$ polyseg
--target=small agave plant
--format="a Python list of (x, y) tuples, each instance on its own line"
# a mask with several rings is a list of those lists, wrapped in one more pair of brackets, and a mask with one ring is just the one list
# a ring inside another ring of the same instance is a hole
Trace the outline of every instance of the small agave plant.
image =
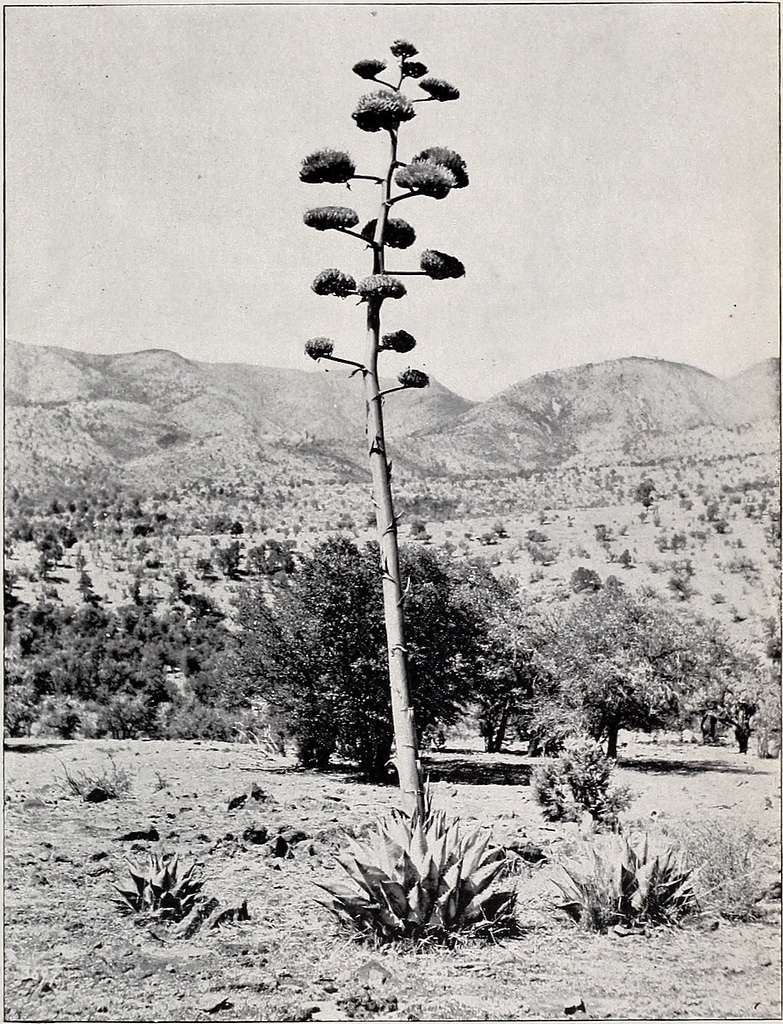
[(351, 852), (336, 858), (347, 874), (350, 884), (318, 884), (331, 898), (317, 901), (335, 914), (339, 921), (364, 935), (382, 941), (407, 940), (451, 943), (459, 932), (473, 937), (513, 932), (516, 892), (493, 887), (506, 866), (504, 851), (489, 848), (490, 836), (479, 829), (463, 835), (458, 819), (449, 820), (443, 811), (433, 812), (428, 798), (424, 816), (409, 816), (397, 810), (378, 824), (368, 846), (347, 840)]
[(565, 880), (553, 879), (563, 899), (557, 906), (588, 930), (602, 931), (611, 925), (673, 924), (681, 917), (697, 908), (697, 901), (693, 885), (693, 871), (685, 867), (682, 857), (671, 846), (652, 854), (646, 833), (642, 844), (633, 844), (619, 834), (607, 838), (601, 843), (586, 844), (581, 858), (560, 866)]
[(125, 913), (158, 913), (178, 922), (189, 914), (204, 885), (204, 880), (196, 877), (197, 866), (195, 862), (185, 869), (181, 870), (178, 854), (148, 852), (146, 865), (140, 866), (127, 859), (132, 888), (123, 888), (113, 885), (120, 898), (114, 900)]

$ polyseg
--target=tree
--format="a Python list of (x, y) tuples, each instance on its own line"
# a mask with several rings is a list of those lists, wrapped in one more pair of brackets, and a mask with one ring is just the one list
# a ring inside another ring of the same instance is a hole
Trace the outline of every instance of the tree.
[(534, 610), (523, 606), (516, 591), (517, 581), (509, 579), (498, 580), (491, 576), (492, 582), (482, 587), (478, 594), (481, 604), (474, 629), (478, 652), (474, 667), (476, 682), (476, 708), (485, 749), (489, 753), (500, 753), (508, 730), (512, 724), (518, 725), (533, 703), (535, 687), (540, 675), (540, 666), (537, 651), (540, 641), (541, 620)]
[[(371, 248), (372, 274), (357, 281), (347, 273), (331, 268), (318, 273), (311, 288), (318, 294), (343, 298), (355, 294), (366, 307), (366, 343), (363, 363), (334, 355), (334, 341), (322, 336), (308, 340), (305, 351), (313, 360), (323, 359), (349, 366), (363, 378), (366, 403), (368, 450), (374, 491), (396, 753), (396, 768), (406, 808), (423, 811), (423, 793), (417, 765), (417, 738), (412, 705), (403, 610), (404, 601), (391, 482), (391, 463), (387, 454), (382, 408), (384, 397), (395, 391), (427, 387), (428, 375), (411, 367), (398, 374), (399, 387), (382, 389), (377, 368), (381, 352), (409, 353), (416, 345), (415, 337), (399, 329), (381, 336), (381, 312), (384, 301), (403, 297), (407, 293), (401, 275), (419, 275), (439, 280), (464, 276), (463, 263), (448, 254), (429, 249), (422, 251), (419, 270), (390, 271), (386, 264), (387, 248), (408, 249), (416, 240), (415, 230), (406, 220), (390, 217), (392, 206), (415, 197), (445, 198), (452, 190), (469, 185), (464, 161), (456, 152), (440, 147), (426, 148), (404, 162), (398, 149), (400, 125), (416, 117), (415, 103), (427, 101), (445, 102), (459, 99), (459, 90), (447, 82), (428, 75), (426, 65), (414, 60), (418, 50), (406, 40), (396, 40), (390, 48), (397, 64), (392, 81), (377, 77), (387, 70), (386, 60), (363, 59), (352, 67), (356, 75), (381, 87), (361, 97), (352, 116), (359, 130), (371, 133), (386, 132), (389, 144), (388, 158), (382, 174), (357, 174), (355, 163), (348, 153), (327, 149), (312, 153), (303, 160), (299, 179), (307, 183), (347, 183), (353, 180), (370, 180), (381, 187), (377, 216), (358, 231), (359, 214), (351, 208), (335, 206), (318, 207), (304, 213), (305, 224), (317, 230), (334, 230), (356, 238)], [(425, 96), (410, 99), (402, 87), (407, 80), (416, 80)]]
[(666, 609), (660, 600), (647, 595), (633, 596), (608, 581), (605, 590), (584, 597), (550, 634), (545, 654), (550, 680), (557, 680), (549, 700), (561, 703), (594, 739), (606, 739), (608, 756), (616, 757), (619, 728), (647, 729), (664, 725), (677, 714), (681, 694), (687, 689), (694, 661), (691, 637), (685, 625)]
[[(696, 665), (692, 677), (695, 684), (688, 698), (687, 707), (690, 712), (701, 716), (702, 722), (721, 722), (733, 727), (739, 752), (746, 754), (750, 737), (756, 725), (779, 721), (779, 683), (776, 672), (771, 673), (754, 654), (732, 643), (720, 624), (713, 620), (695, 619), (691, 636)], [(756, 722), (760, 712), (763, 722)], [(714, 740), (714, 724), (710, 730)]]
[(642, 504), (645, 509), (650, 508), (653, 503), (657, 489), (655, 483), (649, 478), (644, 478), (637, 486), (634, 492), (634, 499)]
[(239, 541), (234, 541), (224, 547), (215, 548), (215, 560), (218, 567), (226, 577), (235, 578), (238, 572), (241, 560), (241, 547)]
[[(235, 658), (226, 671), (246, 691), (264, 699), (282, 717), (298, 744), (300, 760), (307, 766), (324, 769), (335, 751), (357, 760), (364, 774), (376, 780), (385, 780), (393, 736), (393, 722), (389, 707), (387, 645), (381, 598), (383, 585), (377, 574), (378, 545), (357, 546), (345, 537), (334, 537), (318, 545), (311, 554), (303, 557), (291, 584), (270, 603), (262, 586), (244, 591), (238, 602)], [(401, 549), (401, 568), (407, 580), (407, 648), (411, 690), (421, 728), (429, 729), (454, 722), (474, 692), (478, 650), (475, 639), (480, 627), (477, 596), (487, 586), (492, 574), (472, 566), (457, 566), (441, 553), (414, 545)]]

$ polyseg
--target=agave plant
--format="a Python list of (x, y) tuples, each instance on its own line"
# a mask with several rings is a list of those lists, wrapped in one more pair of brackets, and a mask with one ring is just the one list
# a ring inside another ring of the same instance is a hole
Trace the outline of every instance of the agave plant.
[(644, 923), (672, 923), (698, 906), (693, 886), (693, 871), (685, 867), (682, 856), (671, 846), (652, 854), (646, 833), (642, 843), (633, 844), (618, 834), (586, 845), (581, 858), (560, 866), (565, 880), (553, 879), (564, 901), (557, 905), (586, 929), (601, 931), (612, 925), (636, 925)]
[(457, 819), (448, 819), (444, 811), (433, 812), (429, 799), (424, 814), (411, 817), (397, 810), (378, 825), (367, 846), (348, 839), (350, 853), (336, 857), (348, 876), (350, 884), (319, 884), (331, 900), (318, 900), (343, 923), (365, 935), (385, 941), (404, 939), (451, 942), (457, 933), (486, 934), (512, 931), (514, 923), (515, 892), (492, 887), (507, 864), (503, 850), (489, 847), (490, 835), (477, 829), (464, 835)]
[(194, 861), (187, 869), (181, 870), (178, 854), (148, 852), (146, 865), (141, 866), (126, 859), (133, 888), (123, 888), (113, 885), (120, 898), (114, 900), (124, 912), (142, 913), (164, 912), (165, 916), (177, 921), (187, 916), (201, 892), (205, 880), (195, 877), (197, 866)]

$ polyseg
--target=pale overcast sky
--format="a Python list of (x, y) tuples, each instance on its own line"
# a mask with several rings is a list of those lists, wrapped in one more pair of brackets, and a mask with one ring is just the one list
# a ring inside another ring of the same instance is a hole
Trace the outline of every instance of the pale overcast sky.
[(386, 56), (392, 39), (410, 37), (432, 71), (461, 87), (460, 102), (417, 105), (417, 118), (402, 129), (402, 158), (430, 144), (448, 145), (466, 157), (472, 185), (439, 202), (419, 197), (395, 208), (416, 227), (421, 246), (395, 255), (391, 267), (416, 269), (418, 248), (435, 247), (459, 256), (468, 267), (465, 280), (440, 282), (410, 277), (408, 298), (385, 304), (387, 327), (404, 327), (420, 338), (413, 362), (466, 396), (482, 398), (536, 372), (635, 354), (687, 362), (724, 376), (777, 352), (777, 8), (753, 3), (716, 5), (449, 7), (296, 6), (7, 8), (7, 337), (21, 341), (105, 353), (168, 347), (189, 358), (308, 368), (301, 347), (310, 335), (331, 334), (348, 354), (361, 352), (363, 313), (352, 301), (317, 297), (308, 288), (318, 270), (334, 265), (360, 276), (369, 271), (367, 254), (354, 239), (304, 228), (300, 216), (309, 205), (354, 205), (365, 220), (374, 216), (375, 185), (307, 186), (297, 181), (301, 157), (325, 145), (349, 150), (364, 173), (380, 168), (386, 136), (361, 133), (350, 118), (356, 99), (368, 87), (349, 70), (360, 57)]

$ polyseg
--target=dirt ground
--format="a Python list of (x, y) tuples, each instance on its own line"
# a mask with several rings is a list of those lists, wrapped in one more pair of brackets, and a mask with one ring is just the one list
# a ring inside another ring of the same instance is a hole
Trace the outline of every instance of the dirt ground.
[[(316, 904), (314, 881), (332, 878), (343, 827), (360, 829), (396, 802), (396, 789), (358, 784), (346, 770), (320, 776), (267, 760), (252, 746), (204, 742), (10, 740), (5, 751), (5, 1019), (138, 1020), (339, 1020), (362, 1015), (387, 1019), (650, 1018), (780, 1018), (780, 914), (772, 907), (761, 922), (740, 924), (702, 914), (677, 931), (660, 929), (647, 935), (587, 934), (552, 909), (551, 866), (528, 866), (518, 876), (520, 937), (491, 945), (464, 944), (451, 951), (401, 952), (358, 945), (339, 933), (331, 916)], [(628, 816), (658, 829), (662, 822), (750, 823), (769, 838), (769, 879), (779, 878), (780, 765), (720, 748), (628, 742), (617, 775), (637, 795)], [(437, 805), (473, 824), (492, 825), (497, 843), (528, 840), (551, 852), (574, 836), (575, 826), (546, 826), (528, 788), (531, 762), (521, 754), (483, 755), (466, 746), (427, 757)], [(177, 940), (164, 925), (136, 924), (112, 905), (110, 882), (123, 878), (123, 858), (161, 845), (203, 865), (206, 893), (231, 906), (247, 899), (251, 919)], [(63, 765), (71, 772), (106, 765), (108, 752), (134, 776), (129, 798), (90, 805), (66, 791)], [(253, 841), (263, 827), (269, 836), (307, 834), (284, 857)], [(254, 782), (264, 794), (228, 811), (228, 799), (248, 793)], [(155, 828), (161, 844), (120, 836)]]

